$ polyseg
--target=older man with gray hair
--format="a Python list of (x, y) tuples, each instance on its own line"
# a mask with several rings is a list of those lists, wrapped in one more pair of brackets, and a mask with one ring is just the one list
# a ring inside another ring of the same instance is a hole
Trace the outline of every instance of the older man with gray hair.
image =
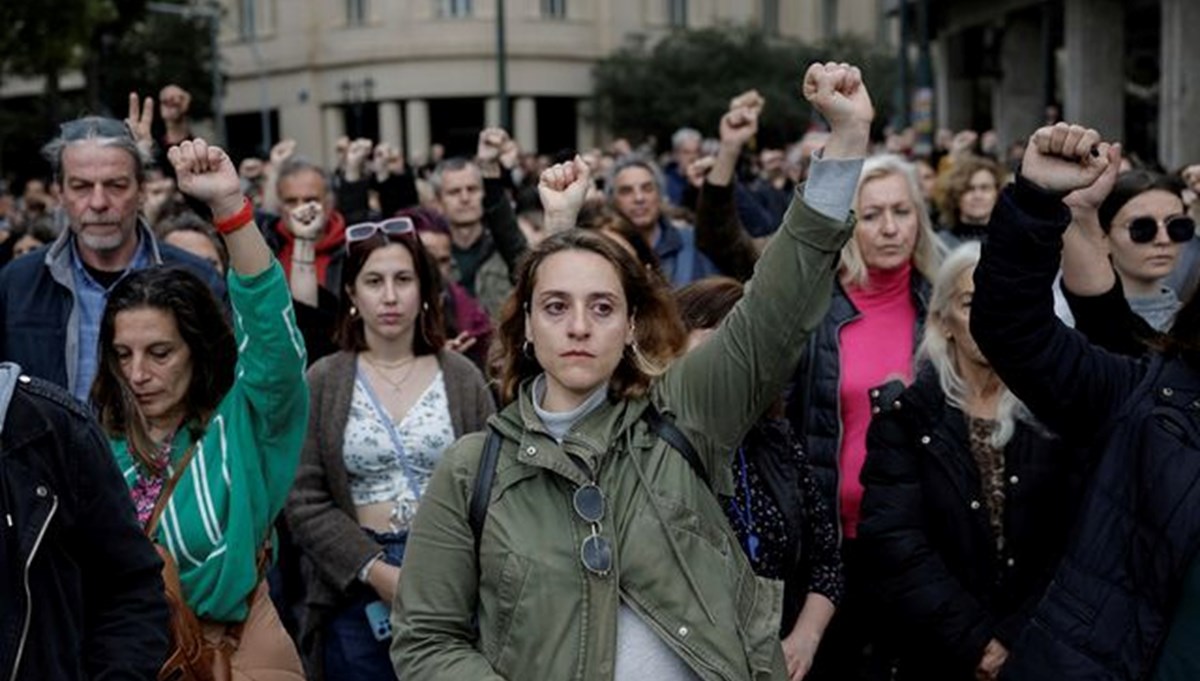
[(203, 260), (174, 247), (159, 243), (139, 213), (147, 160), (126, 124), (111, 118), (85, 117), (62, 124), (59, 135), (42, 149), (61, 191), (63, 206), (69, 224), (56, 241), (11, 263), (0, 272), (0, 359), (19, 363), (27, 373), (63, 386), (78, 399), (85, 402), (96, 372), (99, 324), (110, 290), (131, 271), (155, 266), (178, 265), (190, 269), (209, 285), (219, 300), (225, 297), (225, 286), (213, 268)]
[(671, 137), (672, 145), (671, 161), (664, 167), (666, 198), (674, 205), (679, 206), (683, 204), (683, 198), (688, 183), (686, 175), (687, 169), (692, 163), (700, 157), (703, 141), (703, 137), (698, 130), (688, 127), (684, 127), (675, 131)]

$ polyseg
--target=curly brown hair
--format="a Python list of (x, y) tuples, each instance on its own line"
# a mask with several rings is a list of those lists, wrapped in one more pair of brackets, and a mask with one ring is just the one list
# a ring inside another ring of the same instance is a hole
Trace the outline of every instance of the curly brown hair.
[(578, 250), (597, 254), (612, 264), (618, 274), (631, 318), (636, 319), (635, 346), (624, 353), (609, 382), (609, 397), (619, 400), (645, 395), (653, 379), (662, 373), (672, 360), (681, 355), (686, 343), (686, 334), (668, 289), (614, 241), (595, 232), (576, 228), (552, 235), (527, 254), (519, 264), (515, 288), (503, 307), (499, 328), (499, 344), (492, 348), (497, 354), (489, 364), (496, 368), (503, 402), (508, 403), (515, 399), (521, 382), (544, 372), (535, 356), (524, 351), (526, 313), (531, 302), (539, 267), (549, 257), (560, 252)]
[(995, 178), (997, 192), (1005, 185), (1006, 176), (1003, 166), (989, 158), (977, 156), (964, 156), (955, 160), (951, 170), (939, 178), (936, 189), (939, 218), (943, 227), (952, 228), (960, 225), (959, 205), (961, 197), (968, 191), (971, 177), (980, 170), (986, 170)]

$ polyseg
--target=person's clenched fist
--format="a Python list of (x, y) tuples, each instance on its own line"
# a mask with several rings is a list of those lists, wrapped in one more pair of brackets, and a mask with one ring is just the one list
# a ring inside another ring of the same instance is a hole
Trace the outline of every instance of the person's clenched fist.
[(869, 126), (874, 116), (873, 105), (859, 69), (848, 64), (830, 62), (825, 64), (815, 63), (810, 66), (805, 75), (802, 87), (804, 97), (829, 123), (833, 131), (852, 125)]
[(1100, 178), (1111, 162), (1108, 142), (1102, 142), (1099, 134), (1096, 130), (1077, 125), (1071, 125), (1064, 122), (1038, 129), (1029, 140), (1021, 165), (1021, 177), (1046, 191), (1064, 195), (1075, 190), (1090, 186)]
[(244, 200), (237, 171), (227, 153), (219, 147), (208, 145), (204, 139), (196, 138), (172, 147), (168, 152), (168, 158), (175, 169), (178, 187), (181, 192), (207, 204), (216, 219), (230, 216), (241, 210)]

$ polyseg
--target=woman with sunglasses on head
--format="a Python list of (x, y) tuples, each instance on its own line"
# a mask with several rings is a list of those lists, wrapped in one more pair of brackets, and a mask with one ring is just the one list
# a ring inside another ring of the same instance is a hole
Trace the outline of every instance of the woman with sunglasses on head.
[(430, 475), (445, 449), (458, 437), (481, 429), (495, 409), (482, 374), (463, 356), (446, 350), (438, 270), (419, 240), (411, 217), (398, 217), (378, 223), (359, 223), (346, 229), (345, 286), (336, 334), (341, 351), (317, 362), (307, 373), (312, 394), (310, 424), (295, 482), (286, 510), (290, 530), (306, 558), (306, 603), (300, 639), (312, 678), (372, 681), (395, 679), (388, 656), (389, 612), (400, 577), (406, 539)]
[[(809, 67), (802, 92), (834, 129), (802, 195), (795, 196), (781, 227), (762, 256), (747, 292), (705, 344), (680, 358), (686, 337), (666, 287), (613, 241), (587, 230), (569, 229), (543, 240), (524, 260), (501, 322), (502, 391), (509, 405), (489, 421), (488, 433), (469, 436), (447, 451), (434, 474), (411, 534), (398, 594), (392, 655), (398, 677), (410, 681), (437, 679), (657, 679), (787, 679), (787, 669), (778, 636), (782, 598), (780, 584), (756, 579), (716, 496), (733, 494), (732, 455), (745, 433), (782, 391), (805, 341), (826, 310), (838, 255), (853, 229), (850, 209), (874, 110), (857, 68), (832, 63)], [(571, 224), (589, 185), (587, 167), (580, 159), (545, 170), (539, 184), (549, 226), (566, 213)]]
[[(1193, 295), (1179, 310), (1169, 329), (1137, 358), (1101, 349), (1090, 339), (1065, 327), (1052, 313), (1051, 291), (1065, 234), (1079, 203), (1100, 204), (1114, 180), (1121, 153), (1092, 130), (1061, 124), (1040, 129), (1030, 138), (1015, 185), (1004, 191), (991, 220), (989, 241), (976, 272), (970, 331), (1001, 379), (1038, 419), (1086, 455), (1078, 467), (1087, 473), (1085, 491), (1063, 558), (1027, 626), (1017, 638), (1000, 678), (1024, 681), (1103, 679), (1193, 680), (1200, 677), (1200, 530), (1200, 422), (1200, 300)], [(1093, 270), (1113, 276), (1107, 262)], [(1064, 261), (1064, 277), (1073, 269)]]
[[(181, 191), (209, 207), (229, 253), (228, 291), (233, 310), (233, 327), (206, 285), (188, 271), (153, 267), (129, 275), (113, 287), (99, 327), (99, 369), (90, 394), (146, 530), (177, 570), (182, 601), (175, 613), (197, 617), (209, 643), (231, 652), (232, 679), (275, 681), (304, 678), (299, 658), (268, 597), (263, 575), (272, 523), (284, 503), (293, 478), (307, 419), (308, 394), (303, 375), (305, 353), (296, 328), (285, 276), (254, 224), (252, 207), (242, 195), (236, 170), (223, 150), (194, 139), (168, 151)], [(167, 580), (168, 596), (174, 598), (172, 579)], [(165, 679), (175, 660), (163, 669)]]

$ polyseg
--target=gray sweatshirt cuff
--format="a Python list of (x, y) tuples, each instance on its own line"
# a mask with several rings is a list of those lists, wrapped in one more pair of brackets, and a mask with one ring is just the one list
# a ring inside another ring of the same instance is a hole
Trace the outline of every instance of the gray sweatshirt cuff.
[(842, 222), (849, 216), (855, 192), (863, 164), (863, 159), (822, 159), (814, 153), (807, 181), (803, 186), (803, 200), (809, 207), (826, 216)]

